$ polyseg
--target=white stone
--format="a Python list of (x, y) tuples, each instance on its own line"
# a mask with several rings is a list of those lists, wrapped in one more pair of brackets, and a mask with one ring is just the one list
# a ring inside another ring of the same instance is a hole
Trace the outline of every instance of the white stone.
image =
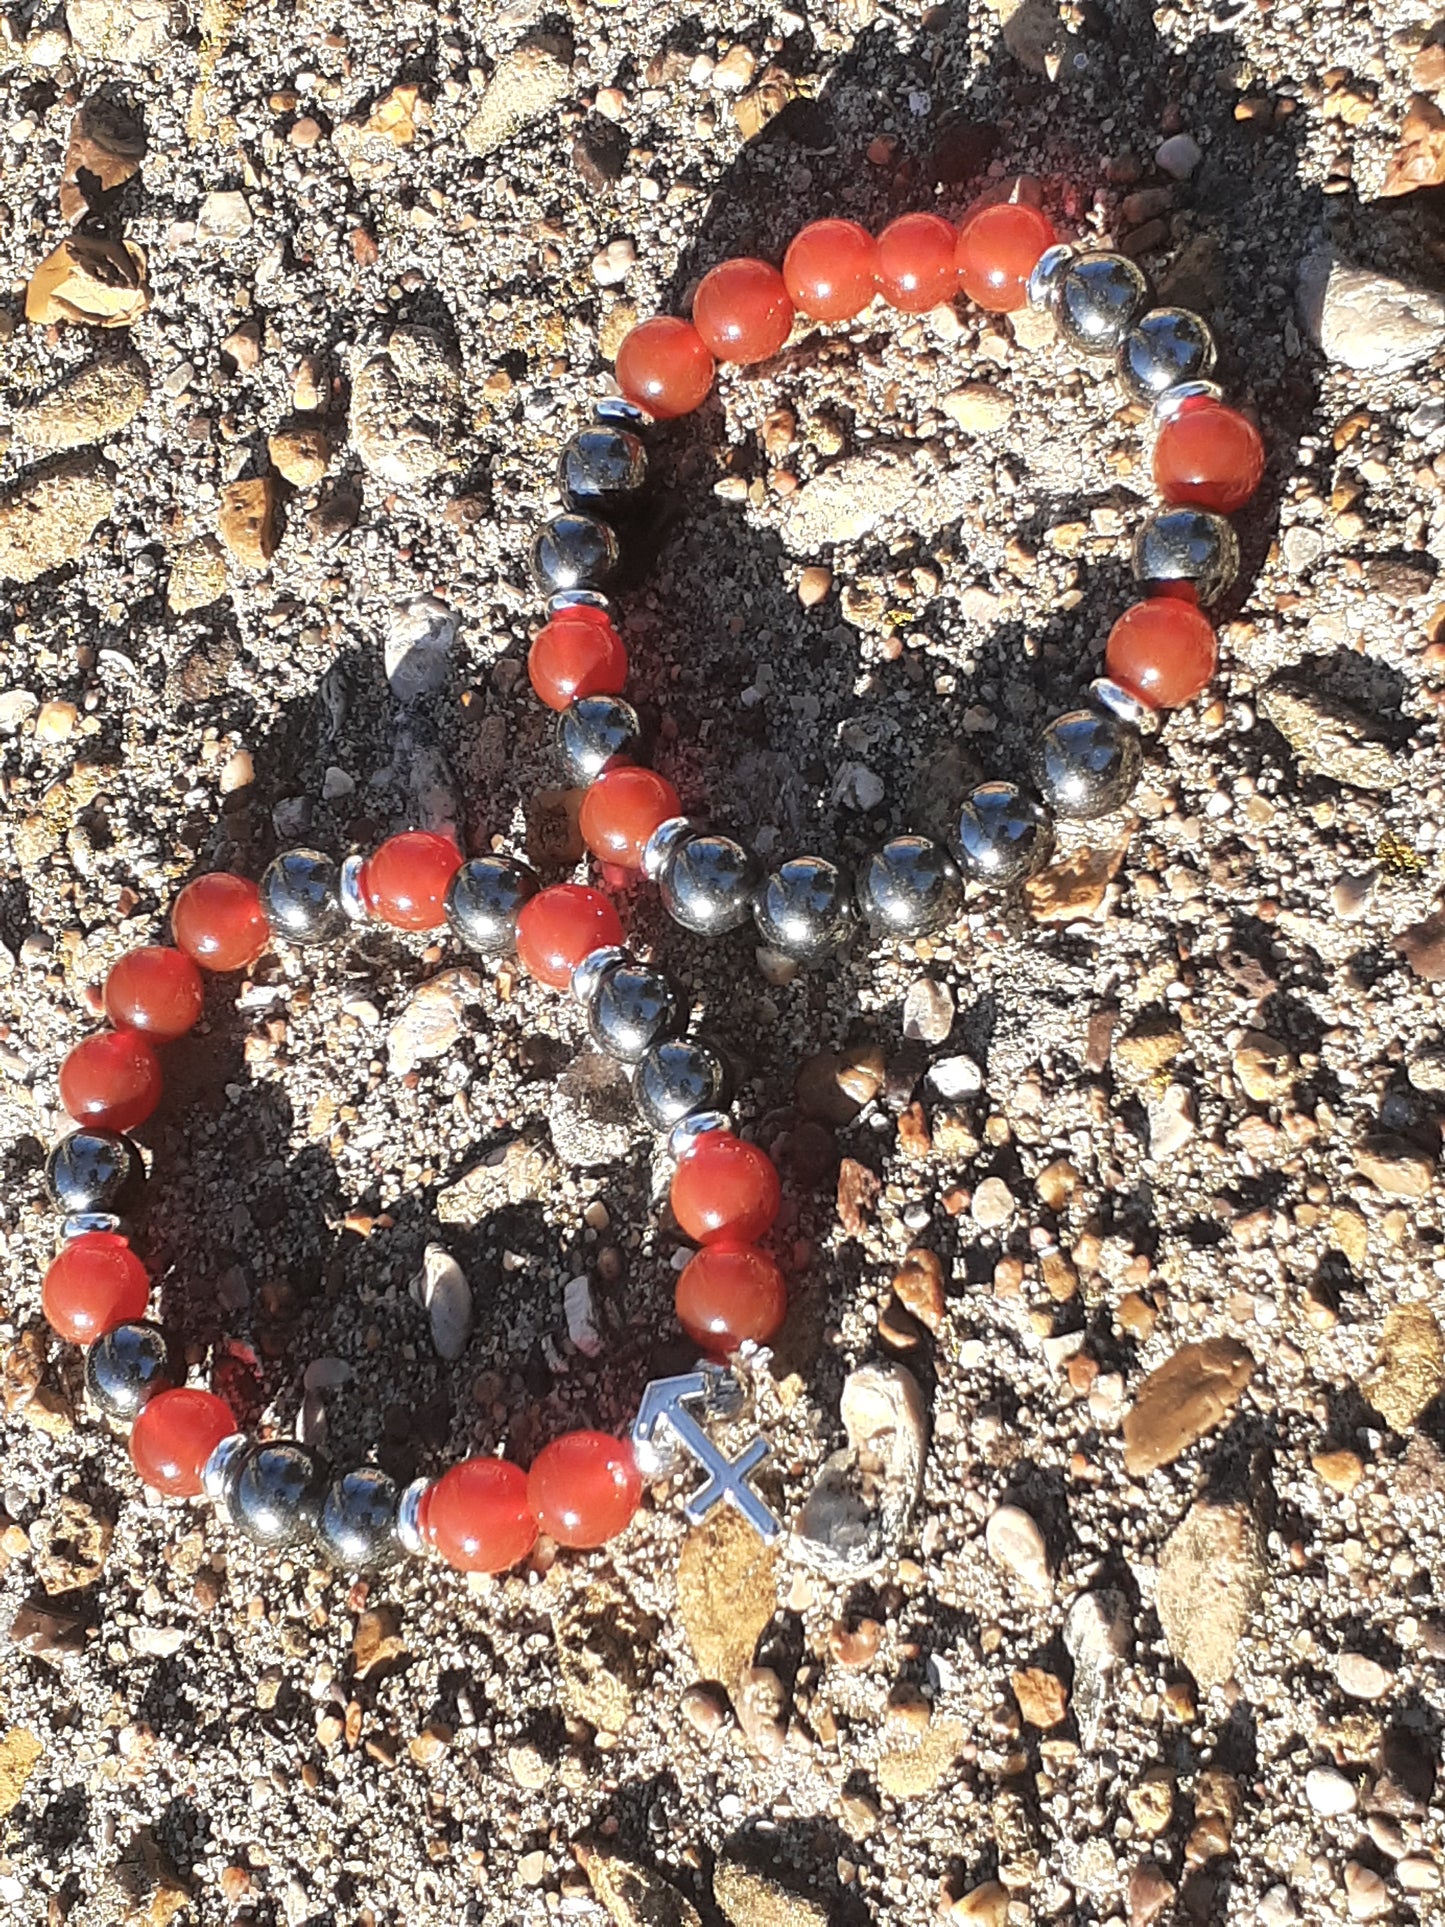
[(249, 205), (244, 194), (236, 190), (210, 192), (202, 202), (196, 225), (197, 241), (233, 240), (248, 232), (253, 223)]
[(164, 51), (172, 35), (184, 26), (184, 9), (170, 0), (66, 0), (66, 22), (77, 49), (86, 56), (135, 64), (152, 62)]
[(1336, 1817), (1353, 1811), (1357, 1803), (1356, 1791), (1353, 1785), (1339, 1773), (1329, 1769), (1315, 1768), (1306, 1773), (1305, 1790), (1308, 1803), (1315, 1812), (1325, 1816)]
[(1445, 344), (1445, 297), (1371, 269), (1354, 266), (1325, 247), (1303, 258), (1296, 279), (1299, 311), (1311, 338), (1330, 361), (1366, 373), (1403, 373)]
[(453, 1362), (464, 1353), (473, 1323), (473, 1301), (470, 1287), (458, 1263), (443, 1246), (433, 1243), (426, 1247), (422, 1268), (411, 1280), (411, 1295), (428, 1313), (434, 1347), (441, 1358)]
[(983, 1089), (984, 1079), (982, 1069), (972, 1057), (962, 1052), (942, 1059), (932, 1065), (926, 1080), (940, 1096), (949, 1101), (976, 1094)]
[(876, 808), (886, 793), (885, 784), (876, 772), (863, 763), (849, 760), (842, 763), (836, 772), (832, 792), (834, 801), (844, 807), (865, 811)]
[(564, 1311), (570, 1340), (576, 1349), (587, 1357), (597, 1357), (603, 1349), (603, 1339), (595, 1320), (595, 1313), (590, 1279), (584, 1274), (568, 1281), (563, 1290)]
[(921, 1491), (927, 1444), (927, 1416), (922, 1391), (913, 1375), (898, 1364), (870, 1364), (853, 1371), (845, 1382), (839, 1409), (849, 1445), (828, 1457), (798, 1518), (794, 1543), (801, 1559), (838, 1577), (863, 1577), (895, 1561)]
[(922, 977), (911, 984), (905, 996), (903, 1008), (903, 1031), (905, 1038), (935, 1045), (942, 1043), (948, 1035), (954, 1021), (955, 1003), (952, 991), (947, 985), (929, 977)]
[(1422, 1854), (1405, 1856), (1396, 1864), (1395, 1873), (1402, 1887), (1411, 1892), (1425, 1892), (1438, 1891), (1441, 1885), (1440, 1872), (1434, 1861)]
[(1110, 1679), (1132, 1651), (1133, 1631), (1125, 1595), (1112, 1588), (1082, 1594), (1071, 1604), (1063, 1624), (1063, 1642), (1075, 1665), (1071, 1709), (1086, 1747), (1095, 1745), (1108, 1696)]
[(1345, 1886), (1349, 1919), (1366, 1921), (1379, 1920), (1391, 1915), (1393, 1908), (1387, 1886), (1381, 1875), (1358, 1861), (1350, 1860), (1345, 1865)]
[(474, 970), (452, 967), (418, 986), (388, 1033), (388, 1064), (393, 1075), (405, 1076), (420, 1063), (444, 1055), (462, 1036), (462, 1009), (481, 998), (481, 980)]
[(1052, 1597), (1053, 1587), (1044, 1539), (1037, 1524), (1030, 1514), (1018, 1506), (1006, 1505), (998, 1508), (990, 1515), (985, 1528), (985, 1542), (989, 1555), (999, 1567), (1010, 1573), (1032, 1592), (1043, 1598)]
[(1256, 1918), (1260, 1927), (1291, 1927), (1299, 1918), (1298, 1909), (1288, 1889), (1283, 1884), (1275, 1884), (1263, 1896), (1256, 1911)]
[(999, 1176), (989, 1176), (982, 1180), (974, 1192), (971, 1207), (971, 1214), (975, 1223), (986, 1229), (998, 1229), (1008, 1222), (1015, 1208), (1015, 1200), (1006, 1182)]
[(1156, 149), (1155, 160), (1160, 169), (1174, 179), (1181, 181), (1189, 179), (1197, 169), (1203, 157), (1201, 147), (1189, 133), (1180, 133), (1168, 138)]
[(394, 697), (406, 703), (439, 691), (445, 683), (458, 626), (456, 614), (444, 601), (432, 595), (422, 595), (393, 607), (384, 649), (385, 674)]
[(611, 242), (594, 255), (591, 265), (593, 278), (599, 286), (608, 287), (622, 285), (636, 261), (636, 250), (633, 240), (624, 237)]
[(1168, 1086), (1159, 1100), (1149, 1106), (1149, 1156), (1155, 1160), (1165, 1160), (1177, 1154), (1195, 1136), (1196, 1126), (1193, 1098), (1187, 1087), (1176, 1083)]
[(830, 544), (852, 542), (871, 535), (882, 521), (901, 512), (917, 492), (917, 478), (907, 463), (879, 452), (845, 458), (806, 482), (789, 500), (784, 515), (783, 535), (787, 546), (796, 553), (812, 551)]
[(1344, 1652), (1339, 1655), (1336, 1662), (1336, 1677), (1342, 1691), (1351, 1697), (1363, 1700), (1374, 1700), (1384, 1697), (1393, 1683), (1393, 1675), (1384, 1666), (1362, 1654), (1355, 1652)]

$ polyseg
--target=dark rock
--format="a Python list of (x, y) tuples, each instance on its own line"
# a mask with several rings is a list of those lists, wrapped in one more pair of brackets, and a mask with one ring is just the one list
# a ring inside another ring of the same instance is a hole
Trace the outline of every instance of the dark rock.
[(1364, 559), (1362, 565), (1364, 579), (1370, 590), (1395, 603), (1405, 603), (1422, 597), (1430, 591), (1436, 578), (1437, 566), (1431, 557), (1419, 555), (1410, 557), (1392, 556), (1375, 556)]
[(629, 151), (629, 142), (623, 129), (600, 114), (588, 115), (573, 145), (571, 155), (573, 167), (592, 192), (601, 192), (617, 181), (625, 169)]
[(81, 1615), (51, 1601), (26, 1600), (18, 1609), (11, 1623), (9, 1635), (11, 1642), (25, 1652), (40, 1656), (72, 1656), (83, 1651), (85, 1643), (85, 1622)]
[(927, 162), (928, 173), (935, 183), (946, 185), (959, 184), (981, 173), (998, 148), (1001, 137), (999, 129), (989, 123), (972, 121), (961, 115), (955, 115), (946, 120), (939, 132)]

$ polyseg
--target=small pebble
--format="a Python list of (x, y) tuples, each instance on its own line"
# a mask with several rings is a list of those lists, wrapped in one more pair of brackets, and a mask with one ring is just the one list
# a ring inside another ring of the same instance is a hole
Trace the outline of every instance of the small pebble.
[(981, 1228), (996, 1229), (1007, 1223), (1014, 1211), (1014, 1198), (1009, 1186), (1001, 1177), (991, 1176), (984, 1179), (974, 1192), (971, 1208), (971, 1216)]
[(954, 1021), (955, 1005), (953, 994), (948, 986), (932, 978), (922, 977), (911, 984), (905, 998), (903, 1012), (903, 1028), (905, 1037), (934, 1045), (942, 1043), (947, 1037)]
[(593, 277), (599, 286), (612, 287), (623, 283), (636, 261), (635, 242), (626, 237), (610, 242), (593, 257), (591, 268)]
[(1312, 1809), (1321, 1815), (1333, 1817), (1352, 1812), (1357, 1804), (1355, 1787), (1340, 1774), (1327, 1769), (1315, 1768), (1306, 1773), (1305, 1784), (1306, 1797)]
[(1202, 159), (1202, 151), (1196, 140), (1188, 133), (1181, 133), (1170, 137), (1160, 144), (1155, 154), (1156, 165), (1173, 179), (1182, 181), (1190, 178), (1197, 169)]
[(985, 1532), (986, 1549), (996, 1564), (1011, 1573), (1034, 1592), (1042, 1596), (1051, 1596), (1053, 1588), (1043, 1536), (1031, 1515), (1018, 1506), (1006, 1505), (998, 1508), (990, 1515)]
[(1381, 1664), (1357, 1652), (1346, 1652), (1339, 1655), (1336, 1664), (1336, 1677), (1342, 1691), (1353, 1698), (1371, 1701), (1382, 1698), (1390, 1689), (1393, 1683), (1393, 1675)]

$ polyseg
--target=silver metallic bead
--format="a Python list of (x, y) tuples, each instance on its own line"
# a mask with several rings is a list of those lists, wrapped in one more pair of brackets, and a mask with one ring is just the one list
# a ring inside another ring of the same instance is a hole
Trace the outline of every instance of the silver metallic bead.
[(697, 825), (684, 815), (666, 818), (649, 837), (641, 853), (641, 867), (644, 875), (654, 883), (670, 859), (674, 849), (688, 839), (701, 833)]
[(44, 1179), (49, 1198), (56, 1208), (68, 1215), (110, 1211), (116, 1206), (132, 1201), (144, 1181), (140, 1155), (127, 1138), (115, 1132), (82, 1126), (57, 1141), (47, 1156)]
[(228, 1498), (237, 1464), (252, 1442), (246, 1433), (236, 1432), (227, 1435), (220, 1440), (207, 1459), (201, 1474), (203, 1490), (224, 1517), (229, 1518)]
[(595, 403), (594, 414), (599, 421), (614, 423), (635, 431), (649, 425), (653, 418), (644, 410), (623, 396), (603, 396)]
[(61, 1223), (61, 1241), (67, 1242), (90, 1233), (99, 1232), (129, 1238), (133, 1235), (133, 1220), (127, 1215), (112, 1211), (70, 1213)]
[(402, 1550), (397, 1531), (398, 1489), (394, 1481), (378, 1467), (367, 1466), (345, 1473), (331, 1482), (322, 1501), (316, 1529), (318, 1544), (330, 1562), (347, 1570), (362, 1571), (379, 1569), (396, 1561)]
[(1050, 815), (1037, 800), (1011, 781), (992, 781), (975, 786), (962, 801), (951, 840), (953, 851), (966, 875), (978, 882), (1005, 889), (1023, 880), (1047, 860), (1054, 842)]
[(1132, 573), (1148, 595), (1170, 584), (1190, 584), (1201, 606), (1212, 604), (1226, 594), (1238, 576), (1241, 552), (1233, 525), (1221, 515), (1191, 507), (1172, 507), (1151, 514), (1137, 529), (1132, 548)]
[(1145, 311), (1120, 344), (1117, 355), (1117, 371), (1120, 384), (1131, 397), (1147, 405), (1179, 383), (1207, 377), (1217, 358), (1213, 334), (1203, 319), (1191, 311), (1176, 307), (1159, 307)]
[(589, 783), (615, 762), (635, 760), (641, 746), (641, 725), (636, 711), (621, 698), (611, 695), (590, 695), (575, 700), (558, 716), (557, 742), (569, 773), (579, 783)]
[(282, 852), (265, 868), (258, 887), (262, 908), (273, 934), (301, 945), (327, 942), (344, 932), (347, 920), (340, 901), (338, 865), (324, 853), (312, 849), (298, 848)]
[(753, 899), (753, 916), (758, 932), (766, 946), (801, 964), (821, 962), (846, 944), (855, 932), (857, 918), (847, 880), (839, 867), (822, 858), (806, 856), (788, 860), (765, 877)]
[(1101, 251), (1081, 254), (1056, 276), (1051, 310), (1061, 338), (1078, 353), (1089, 355), (1114, 355), (1149, 298), (1146, 278), (1135, 263), (1123, 255)]
[(297, 1544), (314, 1532), (326, 1483), (325, 1475), (313, 1453), (298, 1443), (279, 1440), (253, 1444), (233, 1465), (225, 1501), (232, 1525), (258, 1545), (277, 1548)]
[(540, 881), (530, 867), (507, 857), (494, 855), (466, 860), (456, 871), (445, 896), (445, 913), (450, 928), (461, 940), (488, 954), (505, 954), (514, 949), (517, 919), (522, 908), (540, 890)]
[(661, 970), (623, 960), (603, 971), (588, 1004), (588, 1026), (593, 1042), (608, 1055), (625, 1064), (635, 1064), (654, 1045), (676, 1033), (685, 1023), (683, 1000), (671, 980)]
[(566, 511), (547, 523), (534, 538), (530, 556), (533, 578), (541, 594), (549, 596), (569, 589), (604, 589), (616, 569), (620, 556), (619, 540), (610, 525), (594, 515)]
[(117, 1419), (132, 1420), (154, 1394), (177, 1383), (167, 1339), (160, 1327), (145, 1320), (119, 1324), (89, 1346), (85, 1355), (86, 1388), (92, 1403), (102, 1412)]
[(668, 1136), (668, 1150), (675, 1162), (685, 1158), (701, 1137), (717, 1132), (732, 1132), (732, 1118), (724, 1111), (719, 1109), (689, 1113), (673, 1127)]
[(426, 1477), (420, 1477), (410, 1482), (402, 1491), (397, 1503), (396, 1514), (396, 1527), (397, 1537), (403, 1549), (414, 1556), (422, 1554), (427, 1547), (422, 1532), (420, 1518), (422, 1503), (433, 1481)]
[(894, 837), (862, 861), (856, 881), (857, 906), (877, 935), (914, 939), (946, 926), (957, 914), (963, 893), (958, 872), (944, 848), (930, 838), (911, 834)]
[(1090, 682), (1088, 691), (1090, 700), (1095, 706), (1106, 710), (1121, 721), (1141, 731), (1157, 722), (1158, 712), (1148, 703), (1109, 677), (1098, 677)]
[(1176, 415), (1188, 403), (1198, 400), (1224, 401), (1223, 389), (1213, 381), (1200, 379), (1180, 382), (1160, 393), (1153, 403), (1153, 415), (1156, 426), (1161, 426)]
[(1066, 243), (1057, 243), (1044, 250), (1030, 274), (1027, 284), (1027, 298), (1030, 306), (1038, 310), (1051, 311), (1058, 279), (1069, 264), (1077, 258), (1078, 248)]
[(682, 927), (704, 935), (717, 935), (744, 925), (752, 912), (753, 897), (761, 878), (761, 866), (754, 854), (728, 836), (710, 832), (680, 838), (670, 847), (656, 877), (662, 904), (668, 915)]
[(614, 605), (611, 599), (600, 591), (584, 590), (569, 590), (556, 593), (549, 597), (546, 605), (548, 616), (554, 616), (572, 608), (585, 607), (596, 609), (610, 616), (614, 613)]
[(617, 965), (631, 960), (625, 949), (614, 945), (598, 946), (586, 954), (571, 971), (568, 985), (572, 998), (586, 1010), (590, 1007), (605, 973)]
[(361, 878), (365, 863), (364, 855), (353, 853), (342, 861), (339, 879), (339, 899), (343, 912), (351, 924), (361, 926), (371, 922), (371, 912), (361, 888)]
[(652, 1045), (637, 1062), (633, 1078), (633, 1094), (640, 1116), (655, 1131), (667, 1132), (694, 1113), (717, 1109), (728, 1100), (729, 1080), (726, 1063), (718, 1052), (702, 1041), (671, 1038)]
[(646, 488), (648, 466), (646, 448), (637, 435), (621, 425), (601, 423), (580, 430), (564, 446), (559, 461), (559, 486), (569, 509), (610, 521), (634, 511)]
[(1091, 709), (1079, 709), (1063, 714), (1044, 728), (1035, 751), (1035, 769), (1041, 795), (1059, 817), (1084, 820), (1109, 814), (1123, 804), (1135, 786), (1143, 757), (1138, 731), (1109, 713)]

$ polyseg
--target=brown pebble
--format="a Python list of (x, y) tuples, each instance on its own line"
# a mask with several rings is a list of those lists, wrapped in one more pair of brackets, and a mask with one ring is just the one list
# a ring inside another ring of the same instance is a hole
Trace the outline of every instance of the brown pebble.
[(908, 1312), (931, 1332), (937, 1333), (945, 1310), (943, 1263), (935, 1253), (925, 1247), (914, 1247), (907, 1252), (892, 1281), (893, 1292)]
[(726, 1697), (720, 1687), (705, 1682), (689, 1686), (681, 1697), (680, 1708), (683, 1718), (704, 1741), (710, 1742), (728, 1722), (730, 1711)]
[(858, 1670), (867, 1666), (877, 1654), (881, 1640), (882, 1628), (876, 1620), (867, 1617), (851, 1628), (841, 1621), (835, 1623), (829, 1633), (828, 1646), (830, 1654), (839, 1665), (851, 1670)]

